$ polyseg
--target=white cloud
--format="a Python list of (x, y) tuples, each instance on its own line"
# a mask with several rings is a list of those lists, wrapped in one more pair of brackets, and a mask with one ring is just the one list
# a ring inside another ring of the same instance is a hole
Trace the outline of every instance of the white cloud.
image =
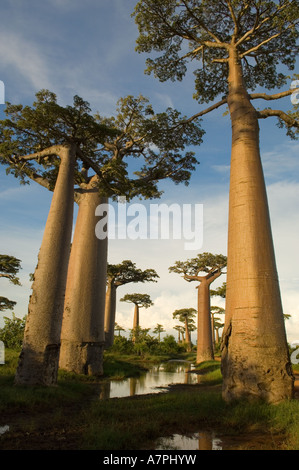
[[(47, 88), (51, 89), (53, 84), (49, 79), (49, 67), (48, 69), (46, 54), (42, 52), (41, 47), (34, 42), (23, 36), (23, 34), (15, 31), (14, 32), (10, 32), (2, 30), (0, 33), (0, 59), (2, 66), (9, 67), (17, 76), (21, 77), (21, 81), (19, 78), (19, 84), (22, 84), (22, 88), (24, 88), (24, 80), (30, 83), (34, 89)], [(6, 85), (9, 89), (8, 84)]]

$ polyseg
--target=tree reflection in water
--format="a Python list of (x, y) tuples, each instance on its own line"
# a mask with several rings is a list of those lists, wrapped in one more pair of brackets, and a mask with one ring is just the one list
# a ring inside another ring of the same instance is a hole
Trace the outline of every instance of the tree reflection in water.
[(204, 431), (188, 436), (180, 435), (176, 434), (170, 437), (164, 438), (159, 439), (157, 446), (154, 450), (222, 450), (222, 441), (218, 438), (211, 432)]
[(152, 393), (158, 393), (167, 389), (168, 385), (173, 384), (187, 384), (198, 383), (199, 375), (190, 373), (193, 367), (191, 363), (186, 361), (170, 361), (168, 362), (153, 366), (151, 369), (137, 378), (130, 378), (123, 380), (112, 380), (101, 385), (100, 399), (106, 399)]

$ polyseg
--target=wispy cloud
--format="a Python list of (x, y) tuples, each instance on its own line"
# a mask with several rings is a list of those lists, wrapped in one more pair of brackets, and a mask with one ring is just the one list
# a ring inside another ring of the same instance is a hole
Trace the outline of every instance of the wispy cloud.
[(49, 78), (49, 73), (48, 64), (45, 56), (38, 45), (24, 37), (22, 33), (2, 31), (0, 34), (0, 61), (2, 66), (10, 68), (19, 78), (19, 83), (27, 82), (37, 90), (41, 88), (51, 88), (53, 84)]

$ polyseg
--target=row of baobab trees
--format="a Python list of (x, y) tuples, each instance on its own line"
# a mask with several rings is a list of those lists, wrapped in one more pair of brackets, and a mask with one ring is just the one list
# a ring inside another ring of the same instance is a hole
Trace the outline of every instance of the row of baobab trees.
[[(173, 267), (169, 267), (170, 272), (182, 273), (184, 279), (189, 282), (197, 280), (198, 298), (198, 309), (190, 308), (183, 308), (175, 310), (172, 314), (173, 319), (177, 319), (184, 324), (173, 327), (178, 333), (178, 342), (184, 342), (190, 352), (192, 346), (191, 337), (191, 332), (197, 330), (197, 352), (196, 359), (198, 363), (214, 359), (215, 344), (220, 344), (219, 331), (224, 325), (217, 316), (226, 313), (222, 307), (209, 305), (211, 296), (225, 297), (226, 286), (225, 282), (217, 290), (210, 290), (211, 283), (221, 275), (226, 265), (226, 257), (222, 255), (214, 255), (210, 253), (203, 253), (184, 262), (178, 260)], [(115, 295), (113, 310), (110, 301), (110, 290), (112, 284), (122, 285), (120, 279), (126, 271), (130, 268), (130, 276), (126, 276), (127, 282), (154, 281), (157, 276), (154, 270), (141, 271), (130, 261), (125, 261), (117, 266), (109, 265), (108, 270), (110, 274), (108, 284), (105, 321), (106, 347), (112, 346), (113, 340), (112, 327), (115, 320)], [(135, 338), (134, 333), (140, 326), (140, 308), (148, 308), (152, 306), (153, 302), (148, 294), (133, 293), (125, 295), (120, 301), (130, 303), (134, 305), (132, 336), (133, 342)], [(121, 327), (115, 322), (114, 330), (121, 331)], [(165, 330), (161, 327), (159, 333)], [(111, 275), (114, 270), (114, 277)]]
[[(53, 192), (51, 204), (38, 257), (29, 305), (23, 344), (15, 379), (17, 385), (56, 385), (58, 367), (87, 374), (98, 375), (103, 374), (103, 349), (111, 344), (115, 320), (116, 289), (129, 281), (130, 270), (120, 278), (111, 280), (110, 270), (117, 269), (107, 263), (108, 237), (98, 238), (95, 234), (95, 227), (98, 222), (96, 207), (122, 194), (129, 200), (137, 195), (147, 198), (159, 197), (158, 182), (166, 177), (177, 183), (187, 183), (197, 162), (193, 152), (182, 153), (185, 146), (201, 143), (202, 131), (198, 123), (184, 119), (177, 111), (169, 109), (157, 115), (144, 97), (128, 97), (119, 101), (117, 117), (109, 119), (90, 114), (89, 104), (75, 96), (73, 106), (60, 107), (53, 93), (42, 89), (32, 107), (7, 104), (6, 113), (8, 118), (0, 122), (1, 142), (0, 147), (1, 163), (7, 166), (7, 170), (24, 183), (30, 180)], [(204, 253), (201, 265), (198, 258), (176, 262), (169, 271), (179, 273), (189, 282), (198, 281), (198, 315), (200, 319), (197, 342), (197, 360), (201, 362), (213, 358), (209, 292), (210, 284), (221, 275), (227, 261), (224, 256)], [(141, 161), (140, 169), (129, 176), (126, 159), (139, 157)], [(140, 281), (153, 280), (158, 275), (151, 270), (140, 272)], [(72, 234), (74, 203), (79, 206), (73, 238)]]
[[(130, 97), (122, 100), (116, 118), (104, 119), (97, 115), (91, 115), (85, 102), (76, 96), (73, 107), (58, 107), (55, 96), (49, 92), (40, 92), (33, 107), (10, 104), (6, 110), (9, 118), (1, 123), (0, 159), (12, 173), (23, 181), (30, 178), (54, 193), (41, 247), (29, 307), (23, 347), (16, 376), (16, 383), (26, 384), (40, 383), (51, 384), (56, 382), (60, 345), (62, 356), (69, 350), (72, 356), (91, 364), (93, 356), (100, 358), (105, 329), (99, 327), (91, 342), (75, 336), (79, 324), (84, 332), (95, 318), (104, 318), (105, 300), (107, 262), (107, 240), (96, 240), (94, 236), (95, 208), (106, 198), (124, 195), (129, 199), (135, 196), (150, 198), (161, 196), (157, 182), (168, 177), (175, 183), (187, 182), (197, 163), (194, 153), (184, 151), (187, 146), (199, 146), (204, 135), (198, 119), (227, 105), (231, 123), (231, 147), (225, 323), (222, 345), (223, 398), (227, 401), (243, 398), (263, 399), (276, 403), (292, 397), (294, 380), (287, 342), (260, 148), (260, 122), (276, 116), (280, 127), (285, 127), (288, 135), (295, 139), (298, 135), (298, 107), (286, 112), (268, 107), (270, 102), (294, 95), (294, 88), (273, 94), (254, 92), (262, 87), (271, 90), (285, 86), (290, 79), (280, 66), (294, 72), (299, 49), (298, 43), (299, 5), (295, 0), (236, 1), (196, 0), (139, 0), (133, 13), (139, 32), (136, 50), (148, 54), (146, 73), (152, 73), (161, 81), (182, 80), (189, 69), (194, 73), (194, 97), (199, 104), (209, 103), (207, 108), (187, 119), (171, 108), (157, 115), (147, 101)], [(70, 251), (74, 200), (79, 206), (72, 247)], [(136, 172), (127, 166), (127, 157), (134, 157), (134, 169), (142, 162)], [(267, 101), (267, 107), (254, 106), (254, 100)], [(199, 284), (198, 290), (208, 283), (207, 279)], [(94, 373), (100, 364), (90, 367)]]
[[(131, 260), (112, 266), (107, 262), (108, 236), (97, 238), (94, 228), (99, 221), (97, 207), (124, 192), (129, 199), (137, 195), (149, 198), (161, 196), (156, 183), (167, 177), (177, 183), (188, 181), (197, 161), (193, 152), (182, 153), (184, 146), (201, 142), (202, 131), (197, 122), (186, 122), (177, 111), (169, 109), (165, 113), (155, 114), (146, 97), (129, 97), (119, 100), (117, 117), (109, 119), (91, 115), (88, 103), (75, 96), (73, 106), (62, 107), (58, 104), (55, 94), (43, 89), (38, 93), (32, 107), (7, 104), (6, 113), (8, 117), (0, 123), (2, 141), (0, 145), (1, 161), (23, 183), (33, 181), (54, 192), (34, 273), (23, 344), (15, 380), (16, 384), (56, 384), (58, 367), (81, 373), (99, 375), (103, 374), (103, 350), (113, 344), (117, 287), (132, 282), (154, 281), (159, 277), (153, 269), (139, 270)], [(205, 253), (198, 258), (176, 263), (170, 270), (182, 274), (187, 281), (198, 281), (198, 307), (200, 322), (197, 344), (199, 362), (212, 358), (211, 329), (209, 306), (209, 286), (221, 273), (227, 261), (224, 256)], [(133, 179), (128, 176), (126, 158), (142, 156), (140, 171), (136, 171)], [(79, 206), (72, 242), (72, 233), (74, 202)], [(140, 306), (135, 302), (136, 325)]]
[[(159, 181), (167, 178), (177, 183), (188, 183), (192, 172), (198, 162), (193, 152), (183, 152), (186, 146), (200, 144), (202, 131), (197, 122), (187, 123), (176, 110), (168, 109), (162, 113), (155, 113), (147, 98), (129, 96), (119, 100), (116, 116), (108, 119), (92, 113), (89, 104), (76, 95), (72, 106), (61, 107), (57, 102), (56, 95), (45, 89), (36, 94), (36, 100), (32, 106), (6, 104), (6, 118), (0, 122), (0, 160), (7, 168), (7, 172), (11, 173), (23, 183), (34, 181), (53, 193), (33, 280), (23, 343), (15, 379), (16, 384), (33, 386), (37, 384), (50, 385), (56, 384), (58, 367), (94, 375), (101, 375), (103, 371), (103, 348), (111, 344), (114, 326), (116, 291), (119, 286), (131, 281), (132, 268), (139, 281), (152, 280), (158, 275), (150, 270), (143, 272), (134, 270), (133, 262), (124, 272), (119, 272), (118, 266), (109, 266), (107, 261), (108, 245), (108, 236), (97, 237), (95, 233), (96, 224), (105, 217), (96, 216), (96, 209), (109, 200), (124, 194), (128, 201), (136, 196), (155, 199), (161, 195), (157, 185)], [(139, 163), (139, 169), (130, 174), (128, 168), (130, 158)], [(79, 205), (74, 232), (72, 239), (74, 204)]]

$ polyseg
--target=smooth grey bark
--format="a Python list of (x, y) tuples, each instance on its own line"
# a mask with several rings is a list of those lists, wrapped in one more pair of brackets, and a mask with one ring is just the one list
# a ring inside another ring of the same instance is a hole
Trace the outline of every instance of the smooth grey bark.
[(242, 398), (261, 399), (274, 403), (291, 398), (293, 394), (293, 378), (287, 343), (273, 243), (265, 184), (259, 149), (259, 130), (257, 113), (250, 101), (243, 83), (241, 65), (236, 51), (233, 47), (230, 52), (229, 65), (229, 90), (228, 101), (232, 126), (232, 142), (229, 209), (228, 255), (225, 326), (222, 340), (223, 398), (228, 401)]
[(61, 338), (61, 346), (59, 367), (63, 369), (81, 374), (92, 375), (103, 375), (104, 318), (107, 262), (107, 237), (102, 240), (96, 237), (95, 229), (97, 220), (95, 214), (98, 205), (107, 203), (107, 199), (99, 194), (98, 177), (94, 176), (78, 200), (79, 207), (71, 253), (67, 281)]
[(105, 309), (105, 349), (106, 349), (112, 346), (114, 341), (114, 328), (115, 324), (116, 306), (116, 301), (117, 287), (113, 281), (109, 282), (106, 294)]
[(30, 298), (22, 350), (20, 355), (14, 383), (21, 385), (56, 385), (59, 358), (60, 338), (63, 310), (65, 289), (67, 276), (72, 228), (74, 197), (74, 183), (75, 151), (74, 147), (57, 146), (57, 154), (60, 158), (60, 166), (49, 213), (38, 258), (38, 263), (34, 275), (34, 281), (32, 287), (32, 294)]

